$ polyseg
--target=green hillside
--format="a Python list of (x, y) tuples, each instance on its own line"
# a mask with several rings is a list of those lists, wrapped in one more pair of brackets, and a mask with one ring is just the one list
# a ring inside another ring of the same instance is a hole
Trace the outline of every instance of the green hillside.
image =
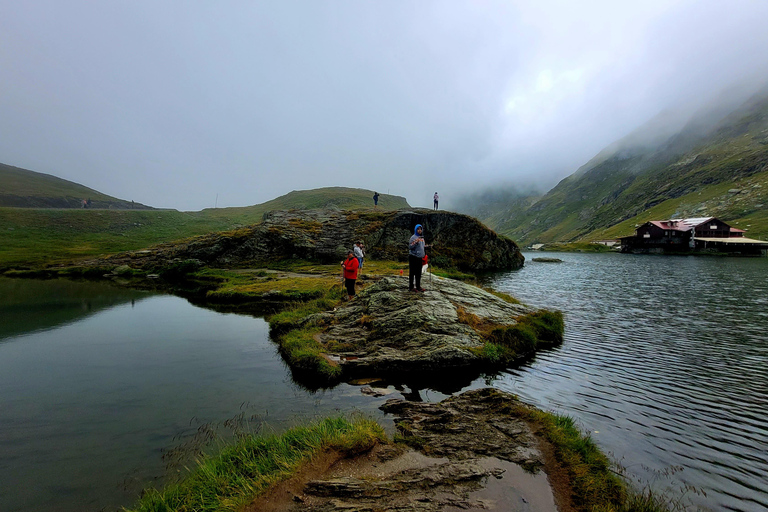
[[(309, 190), (294, 191), (264, 203), (246, 207), (237, 207), (214, 209), (205, 209), (200, 213), (215, 219), (227, 219), (231, 222), (238, 222), (245, 225), (260, 222), (264, 213), (273, 210), (300, 209), (319, 209), (324, 208), (349, 209), (372, 208), (374, 191), (341, 187), (327, 187)], [(392, 210), (410, 207), (404, 197), (384, 194), (379, 194), (378, 209)]]
[(482, 218), (490, 227), (524, 244), (559, 242), (586, 241), (632, 234), (635, 226), (649, 220), (677, 217), (716, 216), (734, 225), (748, 229), (750, 237), (768, 236), (768, 128), (768, 93), (764, 92), (727, 114), (712, 108), (699, 112), (682, 128), (670, 136), (652, 139), (659, 125), (657, 119), (603, 151), (591, 161), (525, 209), (519, 209), (519, 201)]
[(50, 175), (6, 165), (0, 163), (0, 207), (43, 208), (82, 208), (83, 199), (91, 199), (90, 208), (143, 209), (149, 209), (144, 205), (108, 196), (85, 186)]
[[(260, 222), (265, 212), (277, 209), (310, 209), (324, 207), (350, 209), (373, 208), (372, 191), (335, 187), (303, 191), (295, 191), (262, 204), (240, 208), (207, 209), (200, 212), (181, 212), (174, 210), (148, 210), (20, 208), (0, 207), (0, 269), (15, 266), (36, 266), (70, 260), (145, 248), (155, 244), (213, 232), (229, 230)], [(379, 209), (407, 208), (408, 204), (403, 197), (382, 195), (379, 200)]]

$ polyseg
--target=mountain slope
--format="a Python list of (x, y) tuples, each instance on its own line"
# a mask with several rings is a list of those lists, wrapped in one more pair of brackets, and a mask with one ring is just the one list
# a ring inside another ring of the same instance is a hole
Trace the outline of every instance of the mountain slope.
[[(260, 222), (264, 213), (274, 210), (298, 209), (302, 210), (317, 209), (349, 209), (374, 208), (373, 199), (374, 191), (342, 187), (327, 187), (318, 189), (294, 191), (263, 203), (245, 207), (234, 207), (202, 210), (201, 214), (213, 218), (226, 218), (244, 224), (251, 224)], [(380, 194), (378, 205), (378, 209), (385, 210), (393, 210), (410, 207), (404, 197), (384, 194)]]
[(0, 207), (45, 208), (82, 208), (83, 200), (91, 199), (90, 208), (137, 209), (148, 209), (151, 208), (141, 204), (112, 197), (82, 185), (47, 174), (40, 173), (3, 164), (0, 164)]
[(765, 90), (735, 109), (725, 109), (720, 105), (696, 112), (680, 129), (671, 133), (662, 133), (661, 127), (670, 125), (656, 119), (609, 147), (564, 180), (524, 211), (516, 213), (517, 205), (510, 207), (512, 214), (505, 218), (497, 212), (482, 219), (493, 228), (522, 243), (587, 240), (632, 233), (632, 229), (617, 234), (611, 227), (623, 223), (628, 227), (647, 220), (646, 215), (657, 206), (664, 205), (661, 210), (653, 210), (658, 215), (662, 210), (670, 214), (654, 218), (713, 215), (720, 216), (725, 220), (762, 218), (767, 203), (764, 191), (768, 189), (765, 172), (768, 168), (768, 91)]
[[(261, 222), (265, 212), (275, 210), (326, 208), (347, 209), (373, 209), (373, 191), (335, 187), (303, 191), (295, 191), (262, 204), (239, 208), (210, 209), (199, 212), (180, 212), (175, 210), (131, 209), (35, 208), (0, 207), (0, 267), (48, 263), (139, 249), (163, 242), (168, 242), (193, 236), (235, 229)], [(378, 209), (382, 211), (409, 207), (404, 197), (381, 195)], [(45, 178), (42, 184), (58, 183)], [(74, 189), (82, 191), (85, 187)]]

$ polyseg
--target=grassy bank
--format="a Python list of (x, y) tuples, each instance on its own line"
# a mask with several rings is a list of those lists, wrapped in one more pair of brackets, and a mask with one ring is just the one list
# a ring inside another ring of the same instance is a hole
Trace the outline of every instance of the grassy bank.
[[(170, 484), (161, 490), (149, 489), (129, 512), (232, 511), (241, 510), (271, 486), (292, 476), (324, 450), (337, 450), (351, 457), (365, 452), (378, 443), (388, 442), (382, 427), (370, 419), (335, 417), (318, 421), (307, 426), (294, 428), (279, 436), (243, 436), (217, 454), (199, 459), (196, 467), (179, 481)], [(523, 418), (552, 445), (559, 470), (565, 473), (572, 492), (571, 499), (576, 510), (600, 512), (665, 512), (685, 509), (680, 503), (648, 490), (636, 491), (613, 470), (614, 466), (589, 437), (580, 432), (571, 418), (544, 412), (519, 402), (513, 406), (505, 406), (493, 412), (501, 417), (514, 416)], [(423, 448), (418, 438), (410, 437), (405, 431), (395, 436), (394, 441), (404, 443), (418, 449)]]
[(218, 455), (205, 457), (199, 460), (197, 466), (182, 481), (166, 486), (163, 490), (148, 489), (137, 505), (129, 510), (133, 512), (210, 511), (233, 511), (240, 510), (271, 485), (289, 477), (314, 456), (323, 450), (338, 450), (351, 455), (363, 452), (386, 439), (383, 429), (373, 420), (338, 417), (322, 420), (305, 427), (294, 428), (279, 436), (246, 436), (221, 451)]
[(546, 243), (539, 251), (548, 252), (572, 252), (595, 253), (600, 253), (615, 252), (615, 250), (603, 244), (588, 242), (578, 242), (560, 243), (554, 242), (556, 243)]
[(17, 266), (33, 267), (145, 248), (154, 244), (236, 227), (227, 218), (218, 218), (199, 213), (188, 213), (171, 210), (113, 210), (57, 209), (0, 208), (0, 225), (4, 227), (0, 232), (0, 269)]
[(580, 432), (573, 419), (567, 416), (551, 414), (520, 404), (513, 412), (539, 427), (539, 432), (554, 448), (556, 458), (568, 475), (573, 492), (574, 503), (579, 510), (598, 512), (666, 512), (686, 509), (679, 501), (657, 493), (649, 489), (639, 490), (632, 488), (615, 470), (615, 465), (600, 450), (590, 437)]

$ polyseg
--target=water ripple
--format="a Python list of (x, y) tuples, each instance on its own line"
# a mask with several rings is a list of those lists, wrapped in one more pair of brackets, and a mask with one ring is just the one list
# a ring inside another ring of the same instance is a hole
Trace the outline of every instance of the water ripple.
[(595, 440), (627, 466), (633, 478), (656, 482), (660, 473), (674, 464), (686, 469), (667, 478), (669, 487), (691, 486), (706, 493), (687, 496), (702, 510), (768, 511), (768, 459), (768, 338), (768, 314), (765, 310), (768, 303), (768, 259), (727, 259), (560, 254), (563, 264), (555, 266), (527, 264), (523, 269), (493, 278), (489, 284), (534, 306), (562, 309), (566, 319), (565, 341), (560, 349), (542, 354), (525, 367), (503, 373), (495, 384), (543, 408), (574, 416), (585, 429), (596, 432)]

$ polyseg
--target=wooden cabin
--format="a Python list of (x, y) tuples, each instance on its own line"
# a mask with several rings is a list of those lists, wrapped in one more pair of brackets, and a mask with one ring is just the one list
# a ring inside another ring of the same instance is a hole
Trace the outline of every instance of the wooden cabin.
[(768, 249), (768, 242), (743, 237), (746, 231), (732, 227), (726, 223), (714, 217), (698, 217), (700, 218), (674, 219), (659, 221), (650, 221), (637, 227), (634, 235), (620, 238), (622, 252), (643, 253), (676, 253), (699, 252), (718, 252), (751, 255), (763, 255)]

